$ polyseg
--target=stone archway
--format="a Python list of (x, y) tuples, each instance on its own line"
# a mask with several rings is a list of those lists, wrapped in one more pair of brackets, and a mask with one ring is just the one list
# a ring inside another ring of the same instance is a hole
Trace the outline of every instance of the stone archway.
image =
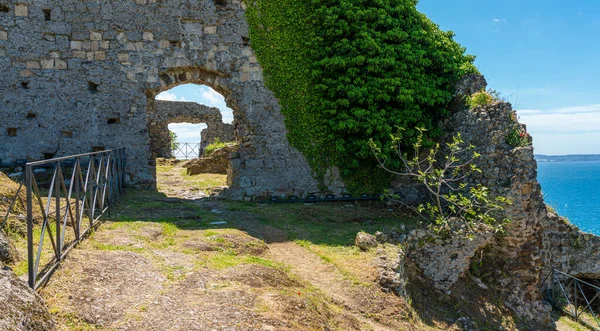
[[(304, 157), (287, 142), (287, 133), (278, 102), (265, 85), (261, 68), (251, 48), (245, 13), (245, 3), (238, 1), (202, 1), (170, 0), (168, 5), (161, 1), (131, 1), (99, 0), (92, 6), (73, 6), (72, 0), (56, 0), (49, 3), (25, 2), (19, 5), (19, 11), (14, 11), (13, 0), (3, 18), (6, 23), (0, 30), (0, 60), (3, 70), (0, 80), (0, 105), (4, 121), (0, 124), (0, 145), (10, 147), (0, 150), (0, 159), (7, 163), (22, 159), (37, 160), (48, 154), (59, 156), (83, 153), (96, 149), (127, 148), (127, 179), (131, 184), (148, 185), (155, 181), (148, 115), (156, 110), (155, 95), (183, 83), (205, 84), (223, 95), (235, 118), (235, 133), (240, 141), (240, 149), (231, 161), (233, 170), (230, 197), (236, 199), (254, 199), (264, 197), (288, 195), (305, 196), (320, 190)], [(44, 10), (51, 10), (53, 14), (48, 22), (44, 17)], [(23, 47), (24, 42), (37, 47)]]
[(171, 144), (169, 133), (168, 125), (172, 123), (177, 123), (184, 122), (192, 124), (206, 124), (207, 128), (201, 131), (201, 142), (199, 148), (199, 154), (202, 155), (204, 148), (216, 138), (225, 142), (237, 140), (234, 134), (234, 126), (223, 122), (221, 111), (217, 108), (198, 104), (194, 102), (162, 101), (157, 100), (154, 104), (154, 108), (148, 110), (148, 131), (150, 139), (150, 150), (152, 158), (160, 157), (167, 158), (172, 157)]

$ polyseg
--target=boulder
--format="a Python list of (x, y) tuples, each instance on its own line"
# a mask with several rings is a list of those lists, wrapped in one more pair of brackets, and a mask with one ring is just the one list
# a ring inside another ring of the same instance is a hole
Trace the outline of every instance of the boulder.
[(232, 146), (227, 146), (214, 151), (210, 156), (191, 160), (183, 164), (182, 167), (187, 168), (186, 175), (195, 175), (203, 173), (222, 174), (226, 174), (230, 165), (230, 154), (236, 150), (237, 150), (237, 145)]
[(392, 291), (400, 296), (407, 296), (406, 285), (408, 281), (408, 277), (405, 271), (405, 253), (398, 246), (388, 245), (395, 248), (392, 249), (388, 248), (388, 250), (382, 249), (378, 249), (378, 257), (376, 263), (378, 271), (377, 281), (382, 289), (387, 292)]
[(376, 239), (374, 236), (364, 232), (359, 232), (356, 237), (355, 241), (355, 245), (361, 249), (361, 250), (366, 251), (377, 246), (378, 244)]
[[(10, 240), (6, 235), (2, 229), (0, 229), (0, 262), (9, 263), (18, 260), (18, 255), (16, 250), (13, 244)], [(0, 218), (0, 222), (2, 221)]]
[(42, 298), (25, 283), (19, 280), (13, 272), (3, 267), (0, 271), (0, 330), (9, 331), (34, 330), (38, 331), (50, 330), (54, 330), (54, 323), (49, 312), (43, 302)]

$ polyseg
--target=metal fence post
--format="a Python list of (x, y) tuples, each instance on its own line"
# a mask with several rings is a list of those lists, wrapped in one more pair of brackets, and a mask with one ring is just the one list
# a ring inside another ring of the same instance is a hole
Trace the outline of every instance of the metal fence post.
[(55, 200), (55, 209), (56, 239), (57, 261), (61, 261), (62, 251), (62, 242), (61, 238), (62, 230), (61, 232), (60, 201), (60, 180), (61, 172), (60, 161), (55, 162), (55, 176), (54, 180)]
[(75, 186), (76, 215), (75, 226), (76, 228), (76, 240), (79, 241), (80, 239), (81, 212), (80, 203), (80, 157), (76, 158), (76, 159), (73, 171), (74, 171), (74, 180), (71, 184)]
[(33, 228), (32, 193), (32, 179), (31, 181), (32, 172), (31, 165), (26, 164), (26, 198), (27, 220), (27, 235), (28, 265), (28, 283), (31, 288), (35, 288), (34, 262), (33, 251)]
[(573, 283), (574, 307), (575, 317), (576, 321), (579, 321), (578, 307), (577, 292), (577, 279), (574, 279)]

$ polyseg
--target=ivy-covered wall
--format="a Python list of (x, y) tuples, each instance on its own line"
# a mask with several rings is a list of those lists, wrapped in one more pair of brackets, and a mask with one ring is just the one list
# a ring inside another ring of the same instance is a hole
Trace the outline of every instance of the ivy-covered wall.
[(441, 31), (439, 27), (416, 9), (417, 0), (248, 0), (246, 16), (250, 26), (251, 43), (263, 68), (267, 85), (275, 94), (281, 103), (290, 142), (306, 156), (314, 171), (321, 178), (329, 166), (337, 166), (351, 191), (377, 191), (385, 187), (390, 176), (378, 168), (369, 145), (371, 139), (392, 159), (393, 148), (390, 136), (401, 128), (404, 143), (410, 146), (418, 127), (426, 128), (431, 139), (440, 136), (439, 121), (449, 115), (448, 106), (454, 94), (454, 85), (463, 74), (476, 71), (473, 65), (474, 57), (465, 54), (465, 49), (453, 40), (453, 33)]

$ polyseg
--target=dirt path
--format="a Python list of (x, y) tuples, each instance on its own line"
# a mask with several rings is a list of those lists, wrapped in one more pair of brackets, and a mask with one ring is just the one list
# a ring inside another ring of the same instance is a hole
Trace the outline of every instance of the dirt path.
[(332, 298), (335, 304), (348, 310), (349, 313), (360, 321), (364, 326), (360, 329), (385, 330), (396, 330), (371, 320), (363, 316), (367, 312), (365, 308), (364, 303), (357, 299), (357, 294), (354, 290), (351, 282), (345, 279), (344, 275), (332, 264), (326, 263), (319, 257), (313, 253), (293, 242), (283, 242), (281, 243), (274, 243), (269, 245), (269, 255), (272, 259), (292, 266), (292, 273), (323, 291), (328, 296)]
[(227, 176), (218, 174), (205, 174), (190, 176), (186, 176), (186, 169), (182, 167), (186, 161), (180, 161), (173, 164), (162, 164), (158, 166), (162, 168), (157, 173), (157, 186), (159, 191), (170, 197), (174, 197), (191, 200), (201, 199), (208, 196), (215, 190), (220, 190), (226, 187)]

